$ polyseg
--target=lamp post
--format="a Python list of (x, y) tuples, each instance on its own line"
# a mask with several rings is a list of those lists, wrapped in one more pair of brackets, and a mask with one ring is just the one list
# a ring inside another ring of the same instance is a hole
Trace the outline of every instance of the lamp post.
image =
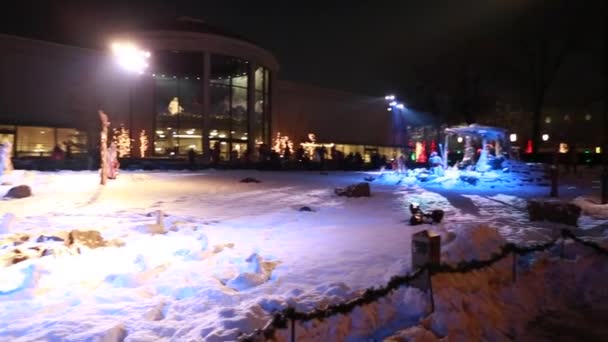
[[(384, 98), (388, 103), (387, 111), (392, 111), (390, 112), (396, 111), (400, 111), (405, 109), (405, 105), (404, 104), (397, 101), (395, 95), (389, 94), (391, 95), (386, 95)], [(404, 144), (406, 144), (408, 139), (404, 139)], [(395, 140), (395, 136), (393, 136), (393, 140), (395, 144), (394, 138)], [(405, 148), (404, 151), (405, 153)]]
[[(608, 59), (608, 21), (605, 21), (604, 34), (604, 60), (603, 64), (604, 80), (604, 84), (603, 123), (604, 136), (602, 149), (603, 155), (603, 164), (601, 180), (601, 204), (608, 204)], [(608, 8), (605, 4), (603, 8)]]
[[(124, 70), (130, 73), (143, 74), (149, 65), (147, 61), (151, 56), (150, 52), (139, 48), (138, 46), (130, 42), (114, 42), (111, 46), (112, 52), (118, 65)], [(134, 87), (133, 80), (130, 80), (129, 85), (129, 140), (131, 144), (134, 140), (133, 131), (133, 89)], [(132, 145), (129, 151), (129, 156), (132, 157)]]

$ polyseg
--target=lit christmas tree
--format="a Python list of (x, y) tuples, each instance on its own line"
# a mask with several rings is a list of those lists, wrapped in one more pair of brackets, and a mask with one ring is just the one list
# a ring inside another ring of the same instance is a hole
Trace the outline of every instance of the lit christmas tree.
[(293, 143), (289, 138), (288, 136), (281, 136), (280, 132), (278, 132), (276, 138), (275, 136), (273, 147), (272, 149), (276, 152), (282, 157), (284, 156), (287, 149), (292, 153), (294, 152), (293, 149)]
[(533, 152), (533, 145), (532, 140), (528, 140), (527, 143), (525, 151), (525, 153), (529, 154)]
[(140, 133), (139, 138), (140, 144), (139, 148), (140, 152), (140, 156), (141, 158), (145, 158), (145, 153), (148, 147), (148, 138), (145, 132), (145, 130), (142, 130)]
[(118, 157), (121, 158), (130, 154), (131, 144), (131, 140), (129, 136), (129, 130), (124, 128), (125, 127), (121, 125), (120, 129), (113, 129), (113, 141), (116, 145), (118, 150)]

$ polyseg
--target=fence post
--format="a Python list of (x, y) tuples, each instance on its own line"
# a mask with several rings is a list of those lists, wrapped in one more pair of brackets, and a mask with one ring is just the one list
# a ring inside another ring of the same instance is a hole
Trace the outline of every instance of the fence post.
[(512, 252), (513, 256), (512, 265), (512, 282), (515, 283), (517, 278), (517, 254), (516, 252)]
[(296, 341), (295, 328), (295, 320), (293, 319), (291, 319), (291, 342), (295, 342)]

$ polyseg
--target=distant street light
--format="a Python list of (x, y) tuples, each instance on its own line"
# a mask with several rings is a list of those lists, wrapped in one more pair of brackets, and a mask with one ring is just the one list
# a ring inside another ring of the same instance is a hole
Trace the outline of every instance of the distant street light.
[(509, 137), (511, 143), (512, 142), (516, 142), (517, 140), (517, 134), (513, 133), (511, 133)]
[(395, 100), (395, 95), (387, 95), (386, 97), (385, 95), (385, 100), (390, 101)]
[(395, 106), (399, 109), (404, 109), (404, 104), (402, 103), (400, 103)]
[(543, 141), (548, 141), (549, 139), (549, 135), (547, 134), (543, 134), (541, 138), (542, 138)]
[(393, 101), (389, 103), (390, 106), (394, 106), (398, 104), (397, 103), (396, 101)]

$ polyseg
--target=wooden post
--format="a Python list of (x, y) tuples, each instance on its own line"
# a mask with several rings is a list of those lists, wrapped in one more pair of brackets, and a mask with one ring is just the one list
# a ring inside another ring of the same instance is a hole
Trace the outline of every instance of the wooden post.
[(434, 294), (432, 284), (432, 278), (430, 270), (428, 270), (426, 271), (428, 278), (429, 290), (431, 306), (431, 310), (430, 313), (433, 313), (435, 309)]
[(105, 186), (107, 179), (107, 167), (108, 169), (107, 160), (107, 147), (108, 127), (110, 124), (107, 114), (100, 110), (98, 111), (101, 122), (100, 143), (100, 168), (101, 166), (100, 175), (100, 184)]
[(513, 252), (512, 251), (513, 256), (512, 269), (512, 280), (514, 284), (516, 282), (517, 274), (517, 253)]

